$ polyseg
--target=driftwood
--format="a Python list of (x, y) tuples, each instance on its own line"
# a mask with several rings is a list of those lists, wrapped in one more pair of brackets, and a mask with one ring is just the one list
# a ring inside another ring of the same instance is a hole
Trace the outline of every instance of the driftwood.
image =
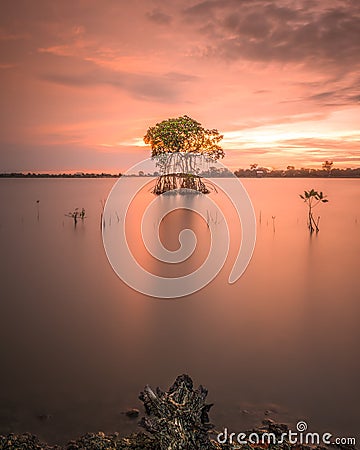
[(204, 403), (207, 395), (207, 390), (201, 385), (194, 391), (192, 379), (187, 375), (180, 375), (166, 393), (157, 388), (155, 392), (147, 385), (139, 397), (144, 404), (146, 415), (140, 423), (143, 428), (153, 436), (156, 442), (156, 448), (159, 450), (213, 450), (219, 448), (217, 444), (209, 439), (209, 430), (213, 429), (213, 425), (209, 421), (208, 412), (213, 405)]
[(210, 192), (203, 180), (200, 176), (190, 174), (180, 173), (173, 173), (164, 175), (158, 177), (153, 191), (157, 195), (159, 195), (172, 190), (181, 189), (190, 189), (201, 193), (206, 194)]

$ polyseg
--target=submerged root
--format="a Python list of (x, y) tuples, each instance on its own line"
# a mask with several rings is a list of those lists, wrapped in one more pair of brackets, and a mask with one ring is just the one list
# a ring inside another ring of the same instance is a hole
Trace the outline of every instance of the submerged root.
[(163, 175), (157, 178), (155, 186), (152, 192), (157, 195), (161, 195), (162, 194), (173, 190), (182, 189), (187, 189), (196, 191), (207, 195), (210, 191), (205, 184), (203, 180), (200, 176), (189, 174), (181, 174), (175, 173), (171, 174)]

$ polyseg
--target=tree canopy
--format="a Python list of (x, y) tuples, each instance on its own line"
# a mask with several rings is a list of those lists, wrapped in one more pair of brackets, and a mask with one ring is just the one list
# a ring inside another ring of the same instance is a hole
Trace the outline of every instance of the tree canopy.
[(207, 156), (216, 161), (217, 160), (224, 157), (224, 152), (219, 143), (223, 137), (216, 129), (206, 129), (198, 122), (186, 115), (176, 118), (171, 118), (163, 121), (148, 129), (144, 138), (144, 142), (151, 145), (152, 153), (152, 157), (158, 156), (165, 153), (173, 153), (180, 152), (202, 154)]
[(328, 172), (329, 174), (333, 167), (333, 161), (329, 161), (327, 160), (322, 164), (322, 168)]

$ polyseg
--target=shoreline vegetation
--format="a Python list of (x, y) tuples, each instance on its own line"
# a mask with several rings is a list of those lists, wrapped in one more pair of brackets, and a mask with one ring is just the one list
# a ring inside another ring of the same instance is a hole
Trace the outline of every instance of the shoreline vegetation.
[[(323, 169), (302, 168), (297, 169), (290, 165), (287, 169), (269, 169), (262, 167), (253, 167), (244, 169), (240, 168), (232, 172), (227, 169), (212, 167), (208, 170), (197, 174), (201, 177), (216, 178), (231, 177), (234, 175), (239, 178), (360, 178), (360, 168), (332, 168), (331, 170)], [(102, 172), (103, 173), (74, 172), (76, 173), (62, 173), (10, 172), (0, 173), (0, 178), (120, 178), (121, 176), (132, 177), (158, 177), (160, 172), (146, 173), (140, 171), (139, 173), (125, 174), (119, 173), (115, 174)]]
[[(320, 448), (325, 450), (336, 447), (342, 450), (356, 449), (354, 445), (328, 445), (316, 443), (295, 443), (286, 437), (282, 439), (282, 435), (289, 436), (290, 428), (285, 424), (277, 423), (270, 419), (263, 420), (262, 425), (242, 433), (242, 439), (246, 436), (256, 435), (260, 443), (238, 443), (232, 440), (225, 439), (225, 434), (216, 430), (210, 422), (208, 414), (213, 404), (206, 403), (207, 391), (202, 385), (195, 389), (190, 375), (184, 374), (177, 377), (175, 381), (167, 391), (163, 391), (159, 388), (153, 390), (148, 384), (139, 395), (139, 399), (143, 402), (145, 413), (139, 423), (145, 432), (135, 433), (127, 437), (120, 437), (119, 433), (107, 434), (100, 431), (92, 433), (88, 433), (76, 440), (72, 440), (63, 446), (46, 444), (37, 437), (29, 433), (0, 435), (0, 449), (13, 450), (25, 449), (30, 450), (99, 450), (103, 449), (114, 450), (231, 450), (239, 449), (244, 450), (268, 449), (277, 450), (316, 450)], [(137, 417), (139, 413), (137, 409), (130, 412), (137, 412), (130, 417)], [(269, 441), (269, 434), (273, 437)]]

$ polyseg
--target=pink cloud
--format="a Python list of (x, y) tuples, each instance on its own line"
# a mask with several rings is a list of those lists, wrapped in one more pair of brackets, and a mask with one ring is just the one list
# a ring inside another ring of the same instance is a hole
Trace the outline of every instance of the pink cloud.
[(336, 159), (344, 163), (358, 161), (357, 140), (349, 141), (348, 136), (355, 134), (359, 124), (360, 4), (344, 0), (310, 2), (305, 0), (294, 3), (283, 0), (234, 0), (176, 1), (162, 4), (155, 0), (123, 3), (112, 0), (82, 2), (78, 0), (59, 2), (55, 9), (46, 0), (35, 0), (31, 7), (25, 2), (20, 9), (9, 1), (0, 18), (0, 78), (3, 88), (0, 129), (0, 171), (23, 166), (24, 154), (30, 171), (41, 167), (41, 152), (61, 171), (64, 166), (79, 170), (96, 165), (101, 169), (113, 164), (124, 167), (147, 153), (135, 146), (150, 125), (165, 118), (188, 114), (209, 127), (217, 128), (226, 135), (235, 131), (237, 137), (224, 144), (228, 164), (234, 168), (256, 161), (267, 165), (316, 164), (322, 159)]

